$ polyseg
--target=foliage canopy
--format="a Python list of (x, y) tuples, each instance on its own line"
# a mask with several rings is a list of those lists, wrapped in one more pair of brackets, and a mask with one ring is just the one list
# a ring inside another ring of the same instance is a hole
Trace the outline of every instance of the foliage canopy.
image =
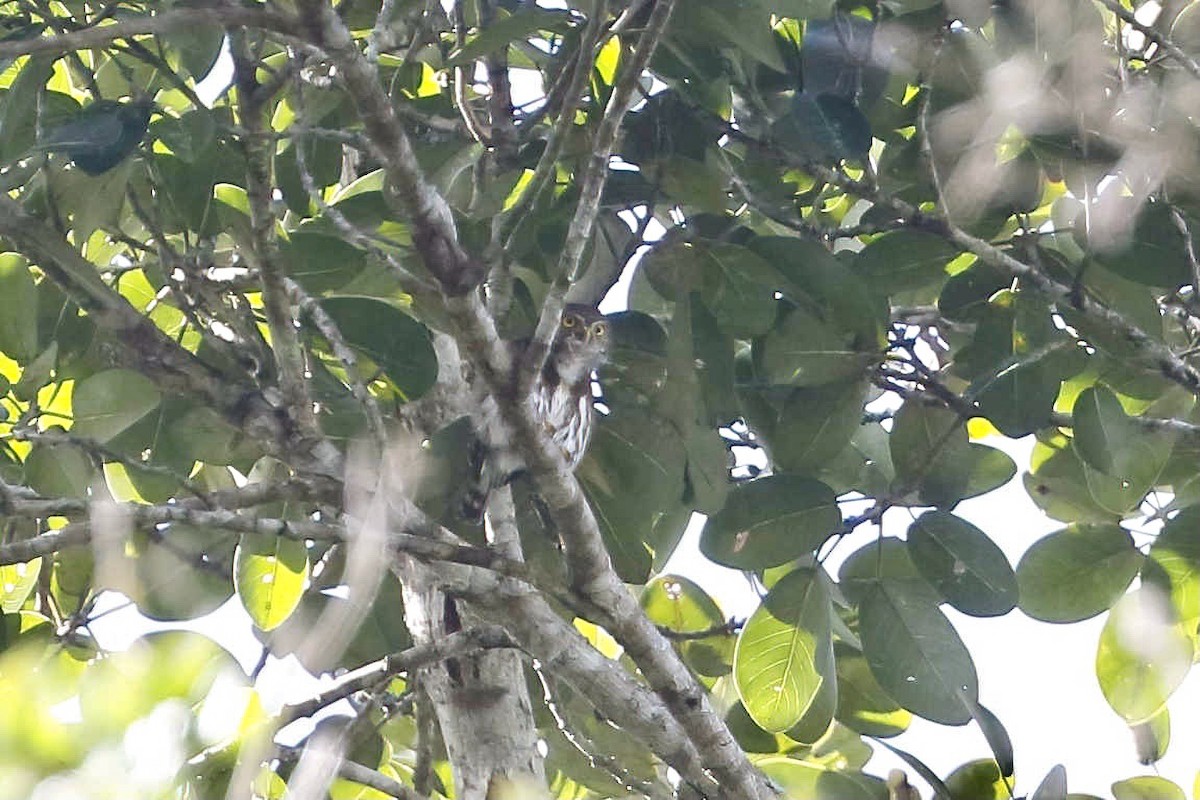
[[(95, 788), (112, 771), (139, 797), (535, 797), (561, 797), (898, 798), (907, 786), (862, 771), (875, 748), (895, 751), (939, 798), (1068, 798), (1065, 772), (1016, 778), (1012, 744), (1000, 720), (980, 703), (976, 664), (942, 607), (980, 618), (1019, 612), (1051, 624), (1108, 615), (1095, 657), (1103, 698), (1133, 730), (1143, 764), (1162, 759), (1170, 738), (1168, 707), (1200, 645), (1200, 266), (1192, 233), (1200, 223), (1200, 7), (1190, 2), (916, 0), (344, 1), (150, 3), (0, 2), (0, 504), (0, 799)], [(568, 300), (592, 304), (628, 285), (628, 304), (612, 316), (613, 359), (599, 374), (603, 410), (584, 463), (570, 476), (525, 400)], [(312, 673), (350, 671), (311, 701), (266, 708), (257, 678), (212, 639), (182, 629), (148, 635), (123, 652), (104, 652), (88, 628), (116, 591), (152, 621), (192, 621), (237, 598), (268, 656), (294, 655)], [(1019, 472), (1032, 501), (1062, 528), (1035, 543), (1013, 568), (988, 530), (955, 515), (957, 504), (1005, 486)], [(746, 620), (729, 620), (704, 585), (662, 571), (694, 513), (706, 515), (699, 548), (710, 561), (751, 573), (762, 602)], [(887, 742), (916, 716), (949, 726), (979, 725), (992, 753), (942, 777)], [(518, 450), (527, 472), (494, 495), (487, 531), (455, 514), (477, 434)], [(1186, 796), (1164, 776), (1133, 776), (1111, 787), (1117, 799)], [(1031, 463), (1018, 465), (996, 441), (1035, 436)], [(156, 739), (166, 771), (131, 769)], [(845, 537), (873, 525), (879, 536), (851, 553)]]

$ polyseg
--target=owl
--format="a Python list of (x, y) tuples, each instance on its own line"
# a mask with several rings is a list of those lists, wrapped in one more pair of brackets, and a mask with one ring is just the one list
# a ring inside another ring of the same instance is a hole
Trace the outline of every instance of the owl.
[[(573, 470), (584, 455), (590, 438), (594, 415), (591, 376), (606, 361), (610, 346), (609, 324), (594, 307), (569, 303), (563, 312), (561, 324), (542, 372), (531, 393), (531, 401), (535, 414), (555, 445), (559, 447), (568, 466)], [(500, 444), (490, 452), (479, 445), (472, 454), (472, 482), (465, 493), (461, 513), (468, 520), (481, 521), (490, 490), (510, 481), (521, 470), (521, 463), (513, 448)], [(494, 409), (484, 409), (482, 425), (494, 425)], [(492, 435), (485, 438), (493, 442), (502, 442), (502, 436)]]

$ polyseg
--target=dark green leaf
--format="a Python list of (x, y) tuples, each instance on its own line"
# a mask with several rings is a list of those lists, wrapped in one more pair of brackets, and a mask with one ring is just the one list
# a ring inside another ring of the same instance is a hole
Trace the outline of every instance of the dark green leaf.
[(77, 384), (72, 396), (72, 408), (74, 419), (72, 434), (107, 443), (155, 409), (161, 400), (161, 395), (153, 382), (139, 373), (123, 369), (114, 369), (98, 373)]
[(931, 505), (949, 505), (965, 497), (970, 477), (969, 466), (971, 455), (965, 423), (956, 413), (945, 408), (925, 404), (918, 399), (907, 401), (896, 415), (890, 438), (890, 453), (896, 473), (896, 488), (906, 493), (916, 490), (919, 502)]
[(896, 231), (877, 238), (860, 252), (855, 262), (856, 271), (866, 283), (881, 293), (892, 293), (925, 288), (942, 282), (946, 278), (945, 267), (957, 254), (957, 250), (936, 235), (913, 231)]
[(958, 610), (976, 616), (994, 616), (1006, 614), (1016, 606), (1018, 594), (1016, 577), (1004, 554), (983, 531), (966, 521), (947, 512), (936, 511), (923, 514), (909, 527), (907, 543), (910, 556), (922, 575)]
[(909, 582), (884, 580), (875, 583), (866, 593), (860, 607), (860, 631), (864, 654), (879, 685), (903, 706), (918, 715), (942, 724), (961, 725), (971, 720), (970, 705), (977, 701), (978, 683), (975, 668), (969, 653), (949, 621), (923, 592), (911, 592)]
[(722, 565), (744, 569), (760, 569), (785, 563), (814, 550), (837, 529), (841, 519), (832, 490), (826, 485), (812, 479), (789, 475), (773, 475), (740, 485), (730, 495), (723, 509), (708, 520), (701, 537), (700, 549), (708, 558)]
[(371, 359), (400, 389), (405, 399), (412, 400), (424, 394), (436, 382), (438, 365), (429, 331), (407, 314), (389, 303), (369, 297), (331, 297), (321, 301), (321, 306), (337, 325), (339, 331), (348, 344)]

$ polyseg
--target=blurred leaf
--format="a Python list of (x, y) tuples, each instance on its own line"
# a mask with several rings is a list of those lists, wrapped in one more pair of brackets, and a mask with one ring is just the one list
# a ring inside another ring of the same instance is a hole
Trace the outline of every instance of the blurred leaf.
[(1163, 710), (1168, 699), (1186, 676), (1193, 660), (1192, 641), (1178, 623), (1166, 597), (1154, 587), (1146, 587), (1125, 595), (1113, 608), (1101, 634), (1096, 660), (1096, 671), (1102, 692), (1112, 708), (1130, 724), (1145, 722)]
[(1060, 764), (1051, 768), (1040, 784), (1030, 796), (1030, 800), (1067, 800), (1067, 776), (1065, 768)]
[(0, 257), (0, 351), (19, 363), (27, 363), (38, 354), (38, 291), (30, 271), (28, 261), (21, 255), (14, 253), (2, 253)]
[(1159, 776), (1141, 776), (1112, 783), (1112, 789), (1115, 800), (1186, 800), (1186, 795), (1180, 787), (1171, 781)]
[(1168, 594), (1180, 624), (1196, 642), (1200, 642), (1200, 538), (1195, 534), (1200, 527), (1200, 508), (1193, 507), (1185, 510), (1167, 522), (1150, 547), (1148, 560), (1142, 572), (1142, 583), (1155, 585)]
[(1110, 608), (1121, 596), (1142, 565), (1143, 555), (1135, 548), (1130, 534), (1118, 525), (1073, 525), (1038, 540), (1024, 554), (1016, 569), (1021, 610), (1033, 618), (1048, 622), (1076, 622), (1096, 615)]
[(966, 763), (954, 770), (946, 779), (945, 784), (953, 800), (1009, 800), (1012, 796), (1011, 790), (994, 761), (990, 759), (981, 759)]
[(787, 797), (804, 798), (808, 800), (880, 800), (878, 793), (852, 779), (849, 774), (825, 769), (811, 764), (781, 756), (764, 758), (756, 764), (772, 781), (782, 789)]
[(265, 631), (270, 631), (285, 622), (300, 602), (308, 577), (308, 552), (303, 541), (262, 534), (243, 534), (237, 548), (234, 577), (238, 596), (256, 626)]
[(41, 572), (42, 558), (35, 558), (30, 561), (0, 566), (0, 613), (11, 614), (18, 612), (36, 586)]
[(105, 443), (122, 433), (156, 408), (161, 400), (161, 394), (152, 381), (137, 372), (123, 369), (113, 369), (98, 373), (77, 384), (72, 395), (72, 408), (74, 419), (71, 434)]

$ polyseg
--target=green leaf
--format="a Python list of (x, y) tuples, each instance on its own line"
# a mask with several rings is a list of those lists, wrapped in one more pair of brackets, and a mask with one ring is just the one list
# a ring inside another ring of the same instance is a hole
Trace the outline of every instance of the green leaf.
[(1115, 394), (1104, 386), (1093, 386), (1083, 391), (1075, 401), (1073, 412), (1074, 435), (1073, 444), (1078, 454), (1088, 466), (1112, 476), (1150, 488), (1171, 454), (1171, 438), (1148, 433), (1127, 416)]
[(839, 571), (839, 584), (847, 599), (860, 604), (867, 594), (881, 581), (907, 584), (909, 593), (921, 593), (929, 604), (936, 605), (942, 600), (934, 589), (925, 580), (911, 560), (909, 551), (905, 542), (897, 538), (884, 536), (877, 538), (850, 554), (843, 563)]
[(865, 658), (852, 648), (839, 644), (835, 646), (838, 703), (836, 717), (839, 722), (862, 734), (877, 737), (889, 737), (898, 735), (908, 729), (912, 716), (911, 712), (903, 708), (885, 692), (875, 679)]
[(680, 504), (683, 496), (686, 455), (684, 444), (671, 426), (642, 408), (624, 408), (598, 420), (587, 452), (577, 471), (585, 495), (590, 503), (618, 574), (631, 583), (643, 583), (648, 576), (654, 555), (651, 535), (655, 521)]
[(962, 419), (954, 412), (942, 407), (925, 404), (919, 400), (908, 400), (895, 416), (890, 438), (890, 451), (896, 474), (896, 488), (906, 493), (917, 489), (917, 497), (922, 505), (950, 505), (964, 497), (970, 480), (969, 465), (971, 458), (967, 431)]
[(1065, 623), (1087, 619), (1108, 609), (1119, 599), (1142, 565), (1143, 555), (1135, 548), (1129, 532), (1114, 524), (1078, 524), (1048, 535), (1034, 543), (1023, 556), (1016, 570), (1020, 598), (1019, 606), (1027, 615), (1043, 621)]
[(42, 559), (36, 558), (30, 561), (0, 566), (0, 611), (4, 614), (12, 614), (19, 611), (36, 586), (41, 571)]
[(992, 759), (980, 759), (964, 764), (957, 768), (947, 777), (945, 784), (953, 800), (1009, 800), (1012, 796), (1011, 788), (1000, 773), (998, 765)]
[(730, 495), (724, 508), (708, 520), (701, 536), (700, 549), (707, 557), (719, 564), (740, 569), (759, 569), (779, 565), (813, 551), (838, 528), (841, 519), (832, 490), (823, 483), (804, 477), (781, 474), (758, 479), (738, 486)]
[(794, 95), (790, 109), (772, 128), (772, 134), (781, 146), (818, 161), (838, 161), (849, 158), (861, 160), (865, 158), (871, 146), (872, 135), (869, 121), (853, 100), (836, 94), (823, 94), (815, 95), (803, 91)]
[(0, 351), (19, 363), (27, 363), (38, 354), (38, 296), (37, 287), (30, 272), (28, 261), (17, 253), (2, 253), (0, 257)]
[(1186, 800), (1186, 795), (1180, 787), (1171, 781), (1159, 776), (1141, 776), (1112, 783), (1111, 787), (1115, 800)]
[(878, 358), (878, 354), (857, 352), (852, 344), (850, 335), (833, 329), (802, 309), (798, 308), (793, 310), (768, 333), (764, 344), (762, 364), (771, 383), (806, 387), (842, 382), (861, 376)]
[(947, 512), (934, 511), (925, 513), (909, 526), (907, 540), (908, 550), (914, 564), (931, 585), (958, 610), (974, 616), (996, 616), (1006, 614), (1016, 606), (1018, 594), (1016, 577), (1004, 554), (983, 531), (966, 521)]
[(998, 449), (975, 443), (969, 443), (967, 459), (969, 476), (963, 498), (969, 498), (984, 494), (1005, 485), (1016, 475), (1017, 465), (1008, 454)]
[(104, 443), (114, 438), (154, 410), (161, 400), (161, 395), (154, 383), (139, 373), (124, 369), (113, 369), (95, 374), (76, 385), (72, 397), (72, 408), (74, 419), (72, 434)]
[[(687, 578), (676, 575), (664, 575), (656, 578), (646, 585), (640, 596), (640, 603), (648, 618), (657, 626), (678, 633), (694, 633), (720, 628), (726, 621), (715, 601), (697, 584)], [(732, 635), (724, 632), (700, 639), (690, 639), (676, 644), (688, 665), (704, 676), (718, 677), (728, 672), (735, 640)]]
[(939, 283), (946, 278), (945, 267), (959, 252), (936, 235), (915, 231), (895, 231), (875, 239), (860, 252), (855, 262), (856, 271), (866, 283), (880, 293), (888, 294), (925, 288)]
[(835, 679), (833, 674), (822, 674), (821, 666), (830, 659), (832, 644), (830, 629), (830, 600), (822, 575), (814, 569), (799, 569), (789, 573), (775, 585), (746, 624), (738, 640), (734, 658), (734, 676), (741, 699), (751, 717), (760, 727), (770, 732), (783, 732), (799, 722), (812, 703), (823, 682)]
[(339, 237), (308, 231), (297, 231), (290, 234), (288, 240), (280, 242), (280, 256), (289, 266), (291, 276), (309, 293), (320, 294), (343, 287), (364, 270), (367, 264), (365, 253)]
[(1166, 597), (1154, 587), (1146, 587), (1125, 595), (1113, 608), (1101, 634), (1096, 660), (1096, 671), (1102, 692), (1111, 707), (1130, 724), (1146, 722), (1163, 709), (1168, 699), (1184, 679), (1192, 664), (1193, 648), (1191, 639), (1178, 623)]
[(745, 58), (756, 60), (781, 73), (787, 69), (779, 53), (771, 26), (769, 12), (752, 0), (684, 0), (676, 12), (677, 28), (688, 27), (694, 35), (708, 41), (715, 40), (720, 43), (735, 48)]
[(1065, 768), (1060, 764), (1051, 768), (1040, 784), (1030, 796), (1030, 800), (1067, 800), (1067, 776)]
[(978, 680), (970, 654), (949, 621), (923, 593), (910, 591), (908, 583), (883, 580), (875, 583), (867, 592), (860, 606), (860, 631), (864, 654), (877, 681), (901, 705), (916, 714), (941, 724), (962, 725), (971, 719), (970, 704), (977, 702)]
[(1130, 205), (1128, 212), (1137, 214), (1137, 219), (1132, 235), (1125, 246), (1100, 253), (1096, 259), (1113, 272), (1131, 281), (1151, 286), (1176, 287), (1191, 281), (1191, 271), (1187, 256), (1188, 248), (1187, 240), (1175, 221), (1173, 209), (1165, 202), (1147, 202), (1137, 208), (1138, 201), (1132, 198), (1121, 198)]
[(700, 291), (705, 304), (712, 312), (722, 329), (733, 336), (744, 337), (765, 333), (772, 325), (776, 303), (774, 295), (780, 282), (778, 274), (765, 260), (747, 248), (727, 243), (718, 243), (705, 248), (703, 258), (699, 263), (701, 271)]
[(235, 560), (235, 585), (240, 600), (256, 626), (261, 630), (270, 631), (282, 624), (294, 611), (302, 598), (308, 577), (309, 562), (307, 549), (303, 541), (261, 534), (243, 534), (237, 548)]
[(34, 144), (38, 114), (38, 98), (53, 72), (55, 57), (38, 55), (30, 58), (19, 71), (3, 97), (3, 106), (0, 112), (0, 162), (8, 164), (20, 157)]
[[(1103, 506), (1096, 500), (1090, 487), (1087, 469), (1077, 456), (1068, 437), (1056, 434), (1047, 441), (1040, 442), (1035, 446), (1031, 461), (1032, 470), (1022, 478), (1032, 501), (1051, 518), (1065, 522), (1116, 522), (1122, 515)], [(1101, 478), (1105, 476), (1091, 471)]]
[(1008, 778), (1012, 778), (1014, 774), (1014, 758), (1013, 747), (1010, 737), (1000, 721), (991, 711), (977, 702), (971, 704), (972, 715), (982, 731), (1002, 775)]
[(97, 476), (90, 459), (81, 449), (72, 445), (47, 445), (35, 444), (24, 462), (25, 480), (31, 488), (46, 497), (67, 497), (81, 499), (88, 497), (92, 483)]
[(684, 442), (687, 453), (687, 470), (688, 502), (693, 509), (701, 513), (712, 514), (719, 512), (732, 488), (730, 478), (731, 454), (716, 430), (697, 427), (692, 428)]
[(819, 766), (782, 756), (774, 756), (759, 761), (756, 765), (768, 778), (782, 789), (785, 797), (800, 798), (807, 800), (879, 800), (878, 793), (854, 780), (848, 774), (825, 769)]
[(779, 424), (771, 440), (771, 452), (774, 459), (782, 469), (798, 474), (819, 474), (848, 445), (860, 426), (866, 386), (858, 380), (796, 390), (790, 395), (781, 413)]
[(1142, 574), (1142, 581), (1157, 586), (1169, 594), (1176, 615), (1184, 630), (1190, 632), (1195, 642), (1200, 645), (1200, 536), (1195, 535), (1200, 528), (1200, 508), (1193, 507), (1184, 510), (1165, 525), (1150, 547), (1148, 560)]
[(321, 301), (321, 306), (334, 321), (345, 342), (372, 360), (402, 392), (405, 399), (410, 401), (424, 394), (436, 382), (438, 363), (429, 331), (424, 326), (390, 303), (367, 297), (330, 297)]

